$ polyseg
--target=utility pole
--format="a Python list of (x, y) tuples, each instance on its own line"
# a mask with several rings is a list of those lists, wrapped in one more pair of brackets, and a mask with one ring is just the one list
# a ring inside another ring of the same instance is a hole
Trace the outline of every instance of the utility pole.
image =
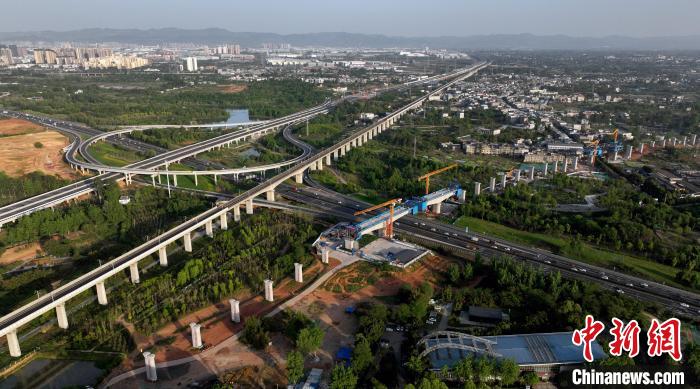
[(417, 158), (416, 157), (416, 149), (417, 139), (415, 135), (414, 134), (413, 151), (413, 159)]

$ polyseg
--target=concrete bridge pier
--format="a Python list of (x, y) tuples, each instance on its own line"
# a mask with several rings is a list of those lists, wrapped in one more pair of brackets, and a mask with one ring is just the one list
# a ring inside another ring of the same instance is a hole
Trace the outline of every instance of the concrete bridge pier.
[(108, 303), (106, 291), (104, 283), (104, 281), (102, 281), (96, 283), (97, 300), (100, 305), (107, 305)]
[(516, 169), (515, 172), (515, 181), (517, 184), (520, 180), (520, 177), (521, 173), (520, 169)]
[(697, 138), (697, 134), (693, 134), (692, 138), (691, 139), (691, 145), (694, 146), (696, 145)]
[(302, 184), (303, 182), (303, 173), (298, 173), (294, 175), (295, 181), (298, 184)]
[(190, 323), (191, 332), (192, 346), (194, 348), (202, 348), (201, 327), (202, 326), (198, 324), (194, 322)]
[(440, 214), (441, 212), (441, 207), (442, 203), (437, 203), (432, 206), (432, 209), (435, 214)]
[(273, 189), (266, 191), (266, 200), (272, 202), (276, 201), (275, 200), (275, 193), (274, 189)]
[(322, 264), (328, 264), (329, 262), (329, 252), (330, 250), (326, 248), (322, 248), (321, 253)]
[(686, 147), (687, 143), (687, 138), (688, 140), (687, 136), (685, 136), (683, 137), (682, 146), (685, 147)]
[(301, 263), (294, 263), (294, 273), (295, 281), (299, 283), (303, 283), (303, 268)]
[(352, 146), (352, 142), (350, 142), (346, 144), (345, 147), (345, 151), (348, 152), (349, 152)]
[(578, 158), (579, 160), (578, 156), (576, 157), (574, 157), (573, 162), (573, 170), (574, 172), (577, 171), (578, 167)]
[(479, 182), (475, 182), (474, 185), (474, 196), (477, 197), (480, 195), (481, 189), (481, 183)]
[(331, 154), (327, 154), (329, 155), (326, 155), (325, 160), (326, 165), (330, 166), (331, 164)]
[(491, 193), (494, 193), (496, 190), (496, 179), (495, 177), (491, 177), (490, 179), (490, 183), (489, 188)]
[(177, 175), (173, 175), (173, 180), (175, 188), (176, 187), (178, 186), (177, 181)]
[(212, 220), (208, 220), (205, 224), (205, 232), (207, 236), (212, 237), (213, 237), (213, 224)]
[(323, 160), (322, 158), (320, 159), (316, 162), (317, 168), (317, 170), (322, 171), (323, 169)]
[(59, 328), (66, 329), (67, 329), (69, 325), (68, 322), (67, 315), (65, 307), (65, 303), (61, 303), (56, 306), (56, 308), (57, 320)]
[(532, 181), (534, 180), (535, 173), (535, 169), (534, 166), (530, 168), (529, 175), (529, 180)]
[(628, 159), (628, 160), (632, 158), (633, 149), (634, 148), (630, 145), (627, 146), (626, 155), (626, 159)]
[(13, 357), (20, 357), (21, 355), (21, 351), (18, 339), (16, 330), (12, 330), (6, 334), (7, 342), (9, 350), (10, 355)]
[(501, 178), (501, 188), (504, 189), (506, 188), (507, 182), (507, 177), (505, 173), (502, 173)]
[(252, 199), (248, 199), (245, 204), (246, 210), (246, 214), (252, 215), (253, 213), (253, 203)]
[(546, 162), (545, 161), (544, 167), (544, 171), (543, 176), (546, 177), (548, 173), (549, 167), (548, 163)]
[(187, 252), (192, 252), (192, 247), (191, 232), (186, 232), (183, 236), (184, 250)]
[(665, 138), (662, 140), (662, 148), (665, 148), (666, 146), (666, 144), (667, 142)]
[(157, 382), (157, 372), (155, 360), (155, 354), (147, 351), (143, 353), (145, 360), (146, 375), (146, 379), (151, 382)]
[(130, 274), (131, 282), (134, 284), (138, 284), (140, 281), (138, 267), (138, 263), (136, 262), (129, 265)]
[(198, 186), (198, 175), (196, 174), (194, 174), (194, 180), (195, 186)]
[(235, 205), (233, 208), (234, 218), (234, 222), (240, 222), (241, 218), (240, 211), (240, 207), (239, 205)]
[(154, 187), (156, 186), (155, 181), (155, 175), (151, 175), (152, 181), (152, 186)]
[(554, 163), (553, 172), (555, 175), (558, 171), (558, 160), (555, 160)]
[(264, 280), (264, 286), (265, 300), (270, 302), (274, 301), (273, 290), (273, 281), (269, 279), (265, 279), (267, 280)]
[(226, 212), (220, 215), (220, 228), (223, 230), (227, 230), (228, 228), (228, 212)]
[(341, 147), (340, 150), (340, 155), (341, 157), (345, 156), (346, 152), (346, 148), (345, 147)]
[(568, 169), (568, 165), (569, 161), (568, 158), (565, 158), (562, 172), (563, 172), (565, 175)]
[(466, 192), (465, 190), (461, 190), (459, 193), (458, 198), (459, 202), (463, 203), (466, 202)]
[(230, 299), (229, 301), (231, 309), (231, 321), (236, 323), (240, 323), (240, 303), (238, 300), (234, 299)]
[(640, 151), (639, 149), (640, 155), (641, 155), (645, 154), (644, 153), (645, 144), (643, 143), (641, 143), (640, 146)]

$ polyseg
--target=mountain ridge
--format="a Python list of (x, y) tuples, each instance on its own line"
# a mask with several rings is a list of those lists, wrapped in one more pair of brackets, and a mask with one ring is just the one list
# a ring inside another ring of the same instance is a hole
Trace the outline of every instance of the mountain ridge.
[(294, 46), (308, 46), (375, 48), (399, 47), (404, 48), (421, 48), (425, 47), (451, 49), (480, 50), (700, 50), (700, 35), (655, 37), (631, 37), (616, 35), (601, 37), (574, 37), (562, 34), (550, 35), (537, 35), (528, 33), (461, 36), (431, 36), (419, 37), (391, 36), (380, 34), (348, 33), (344, 32), (326, 32), (287, 34), (256, 32), (235, 32), (221, 28), (191, 29), (172, 28), (138, 29), (88, 28), (78, 30), (58, 31), (0, 32), (0, 41), (59, 42), (93, 43), (110, 42), (150, 45), (172, 43), (214, 44), (231, 43), (238, 43), (246, 47), (259, 47), (264, 43), (288, 43)]

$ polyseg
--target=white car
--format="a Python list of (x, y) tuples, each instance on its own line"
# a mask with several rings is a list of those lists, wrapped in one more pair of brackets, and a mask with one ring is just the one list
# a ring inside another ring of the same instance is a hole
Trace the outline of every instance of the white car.
[(647, 288), (650, 286), (646, 283), (642, 283), (641, 286), (645, 288)]
[(690, 306), (686, 303), (680, 303), (681, 307), (685, 308), (689, 308)]
[(607, 280), (610, 278), (608, 276), (604, 275), (600, 277), (602, 278), (600, 279)]
[(616, 289), (616, 292), (620, 294), (624, 294), (625, 292), (621, 289), (617, 288), (619, 289)]

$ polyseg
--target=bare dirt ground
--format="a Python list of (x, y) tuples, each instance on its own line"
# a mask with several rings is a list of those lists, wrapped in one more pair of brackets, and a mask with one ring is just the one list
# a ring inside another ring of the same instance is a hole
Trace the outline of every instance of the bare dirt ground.
[(325, 332), (323, 343), (317, 354), (320, 359), (317, 363), (307, 359), (307, 367), (332, 368), (335, 354), (341, 346), (351, 346), (354, 342), (354, 336), (357, 326), (357, 321), (355, 316), (345, 313), (345, 309), (350, 306), (355, 306), (359, 303), (372, 301), (377, 297), (396, 295), (403, 284), (416, 286), (425, 281), (435, 285), (440, 284), (442, 280), (441, 275), (451, 262), (439, 256), (432, 256), (423, 259), (406, 270), (386, 273), (372, 285), (367, 285), (352, 293), (344, 292), (333, 292), (335, 285), (345, 286), (353, 283), (358, 277), (367, 278), (374, 273), (368, 273), (365, 264), (359, 262), (343, 270), (327, 282), (326, 286), (318, 289), (301, 300), (293, 309), (301, 312), (318, 322), (321, 327)]
[[(61, 150), (69, 143), (68, 139), (56, 131), (45, 131), (40, 127), (22, 120), (11, 119), (0, 121), (0, 134), (7, 135), (0, 138), (0, 166), (7, 175), (17, 177), (35, 171), (39, 171), (51, 175), (55, 174), (65, 178), (74, 178), (75, 174), (64, 161)], [(43, 146), (39, 148), (35, 147), (39, 142)]]
[[(194, 321), (201, 325), (201, 336), (206, 349), (215, 345), (226, 345), (214, 354), (203, 357), (202, 363), (192, 363), (188, 370), (187, 376), (190, 381), (211, 375), (211, 366), (216, 365), (217, 374), (227, 370), (245, 366), (264, 365), (269, 355), (278, 355), (279, 363), (283, 363), (284, 357), (291, 347), (283, 337), (272, 337), (273, 347), (262, 353), (253, 351), (231, 337), (241, 331), (243, 323), (233, 323), (230, 319), (230, 307), (227, 299), (182, 317), (177, 321), (168, 323), (154, 334), (148, 335), (140, 333), (129, 323), (122, 321), (131, 334), (137, 346), (137, 350), (150, 350), (156, 354), (156, 362), (170, 361), (195, 355), (202, 351), (191, 348), (191, 332), (189, 324)], [(240, 306), (242, 319), (252, 316), (261, 317), (280, 303), (291, 297), (307, 284), (312, 282), (325, 268), (318, 262), (304, 270), (305, 285), (300, 284), (291, 279), (286, 279), (274, 287), (274, 302), (267, 302), (260, 294), (247, 291), (242, 292), (235, 297), (241, 302)], [(118, 368), (113, 370), (110, 375), (112, 377), (144, 365), (140, 352), (135, 352)], [(169, 344), (154, 346), (159, 340), (169, 339)], [(176, 378), (181, 382), (183, 377)]]
[(4, 265), (16, 262), (24, 261), (32, 259), (36, 257), (38, 253), (43, 255), (43, 250), (39, 243), (36, 242), (28, 244), (14, 247), (6, 249), (0, 256), (0, 265)]
[(18, 119), (11, 118), (9, 119), (0, 119), (0, 136), (7, 136), (20, 135), (41, 132), (45, 130), (44, 128), (29, 121)]
[(247, 89), (247, 85), (243, 84), (233, 84), (231, 85), (220, 85), (219, 88), (222, 92), (227, 93), (239, 93)]

